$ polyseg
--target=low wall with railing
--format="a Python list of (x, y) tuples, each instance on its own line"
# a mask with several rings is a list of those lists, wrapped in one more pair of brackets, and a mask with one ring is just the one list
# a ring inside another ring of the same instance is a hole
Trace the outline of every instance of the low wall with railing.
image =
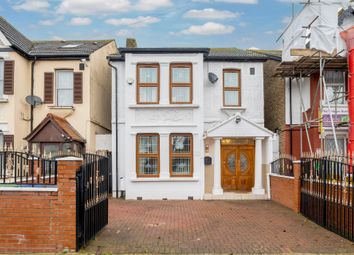
[(272, 200), (289, 208), (296, 212), (300, 212), (300, 161), (294, 161), (287, 159), (282, 158), (275, 161), (271, 164), (271, 173), (269, 177), (270, 178), (271, 200)]
[[(28, 161), (24, 164), (25, 160), (21, 155), (16, 164), (12, 162), (13, 168), (7, 167), (0, 168), (0, 174), (2, 178), (0, 184), (0, 253), (56, 252), (71, 251), (75, 251), (76, 247), (76, 173), (83, 161), (76, 159), (63, 159), (55, 161), (55, 168), (46, 161)], [(3, 160), (17, 160), (17, 156), (3, 157)], [(22, 158), (23, 171), (19, 167)], [(13, 169), (17, 169), (16, 175)]]

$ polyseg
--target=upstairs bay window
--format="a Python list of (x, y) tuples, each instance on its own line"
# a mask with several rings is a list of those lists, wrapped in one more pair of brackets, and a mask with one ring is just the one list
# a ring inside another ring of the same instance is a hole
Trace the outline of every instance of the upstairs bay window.
[(159, 73), (159, 64), (138, 64), (137, 67), (137, 104), (159, 104), (159, 88), (160, 84)]
[(170, 67), (170, 104), (188, 104), (192, 103), (192, 83), (193, 85), (192, 78), (192, 64), (171, 64)]
[(241, 79), (240, 70), (236, 69), (224, 69), (223, 72), (223, 105), (227, 107), (237, 107), (241, 106)]
[(170, 175), (173, 177), (189, 177), (193, 176), (193, 138), (192, 134), (171, 134), (170, 137)]
[(336, 71), (325, 71), (324, 76), (325, 81), (326, 83), (329, 100), (331, 105), (340, 104), (345, 104), (346, 102), (345, 78), (345, 74), (344, 72)]
[(60, 71), (56, 71), (56, 90), (57, 102), (57, 106), (72, 106), (74, 101), (74, 97), (73, 99), (74, 93), (73, 93), (74, 88), (73, 83), (74, 85), (74, 76), (73, 71), (67, 70), (58, 70)]
[(159, 175), (159, 134), (138, 134), (136, 139), (137, 139), (136, 159), (137, 175), (139, 177), (158, 177)]

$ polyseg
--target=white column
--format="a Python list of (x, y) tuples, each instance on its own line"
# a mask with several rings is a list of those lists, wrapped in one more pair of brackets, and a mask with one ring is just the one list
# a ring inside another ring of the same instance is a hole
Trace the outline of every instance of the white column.
[(221, 195), (223, 194), (223, 190), (221, 186), (221, 138), (214, 138), (214, 183), (212, 191), (213, 195)]
[(169, 166), (169, 134), (167, 133), (160, 133), (160, 177), (163, 178), (168, 178), (170, 177)]
[(252, 189), (252, 193), (255, 194), (260, 195), (264, 195), (265, 193), (265, 191), (262, 184), (262, 177), (263, 179), (262, 170), (262, 142), (263, 138), (259, 137), (256, 137), (255, 142), (255, 183), (253, 188)]

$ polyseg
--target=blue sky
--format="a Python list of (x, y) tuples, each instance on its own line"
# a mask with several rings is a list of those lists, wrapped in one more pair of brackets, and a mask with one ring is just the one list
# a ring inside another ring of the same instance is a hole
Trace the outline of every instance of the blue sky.
[[(231, 47), (246, 48), (255, 47), (265, 49), (275, 49), (280, 47), (275, 41), (289, 21), (292, 13), (292, 0), (0, 0), (0, 7), (1, 15), (32, 40), (75, 39), (116, 39), (119, 46), (125, 46), (125, 37), (133, 37), (137, 39), (139, 47)], [(295, 4), (295, 13), (301, 9), (301, 4)]]

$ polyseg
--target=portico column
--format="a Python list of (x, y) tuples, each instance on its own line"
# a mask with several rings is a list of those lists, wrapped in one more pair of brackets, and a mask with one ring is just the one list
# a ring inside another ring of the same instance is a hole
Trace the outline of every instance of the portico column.
[(221, 186), (221, 138), (217, 137), (219, 138), (214, 138), (214, 182), (212, 191), (213, 195), (221, 195), (223, 194), (223, 190)]
[(265, 191), (262, 184), (262, 177), (263, 179), (262, 170), (262, 142), (263, 138), (261, 137), (256, 137), (255, 142), (255, 177), (254, 186), (252, 189), (252, 193), (255, 194), (260, 195), (264, 195), (265, 193)]

